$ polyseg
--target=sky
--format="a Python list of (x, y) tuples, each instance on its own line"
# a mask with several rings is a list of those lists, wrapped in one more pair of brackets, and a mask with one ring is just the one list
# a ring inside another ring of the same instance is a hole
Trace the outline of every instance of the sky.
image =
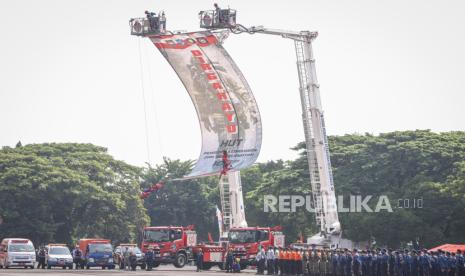
[[(98, 0), (17, 0), (0, 2), (0, 146), (13, 146), (20, 140), (23, 144), (53, 142), (91, 143), (108, 148), (110, 155), (134, 165), (159, 164), (164, 156), (174, 159), (196, 159), (200, 152), (201, 141), (199, 125), (192, 102), (177, 76), (158, 51), (148, 40), (129, 35), (128, 20), (132, 17), (142, 17), (145, 10), (166, 12), (168, 30), (194, 31), (199, 29), (198, 11), (213, 8), (213, 1), (147, 0), (108, 1)], [(388, 1), (356, 0), (256, 1), (244, 0), (217, 1), (221, 8), (229, 6), (238, 11), (238, 23), (247, 26), (261, 25), (273, 29), (318, 31), (320, 36), (312, 43), (328, 135), (370, 133), (375, 134), (398, 130), (429, 129), (438, 132), (465, 129), (465, 27), (465, 1), (392, 0)], [(260, 34), (231, 34), (224, 45), (243, 73), (251, 87), (259, 107), (263, 125), (263, 141), (259, 161), (296, 158), (296, 153), (289, 148), (304, 140), (294, 47), (292, 41), (280, 37)]]

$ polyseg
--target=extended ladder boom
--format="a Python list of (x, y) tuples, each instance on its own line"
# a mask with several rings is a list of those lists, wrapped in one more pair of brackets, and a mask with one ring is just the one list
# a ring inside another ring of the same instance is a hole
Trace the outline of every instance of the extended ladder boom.
[(245, 216), (245, 211), (244, 207), (241, 180), (240, 171), (230, 171), (225, 175), (221, 177), (219, 182), (220, 194), (224, 228), (225, 234), (229, 231), (230, 228), (247, 227), (247, 222)]
[(319, 87), (317, 80), (315, 66), (315, 62), (312, 51), (312, 40), (316, 38), (318, 34), (317, 32), (303, 31), (299, 32), (270, 29), (265, 28), (261, 26), (246, 28), (241, 25), (237, 25), (230, 30), (234, 33), (239, 33), (246, 32), (251, 34), (258, 33), (276, 35), (294, 40), (297, 60), (297, 66), (299, 77), (303, 124), (304, 128), (311, 185), (313, 202), (315, 213), (317, 223), (320, 227), (321, 234), (325, 236), (330, 235), (336, 235), (340, 233), (341, 229), (337, 211), (334, 185), (329, 153), (329, 149), (320, 97)]

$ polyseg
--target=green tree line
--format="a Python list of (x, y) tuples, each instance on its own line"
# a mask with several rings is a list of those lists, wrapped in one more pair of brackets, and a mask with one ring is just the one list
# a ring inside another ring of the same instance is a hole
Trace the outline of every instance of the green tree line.
[[(208, 232), (218, 236), (215, 206), (219, 206), (219, 192), (216, 177), (167, 183), (162, 190), (143, 201), (139, 197), (139, 191), (167, 176), (180, 177), (188, 173), (193, 165), (192, 161), (171, 160), (165, 157), (163, 164), (141, 168), (129, 165), (110, 156), (105, 148), (87, 144), (36, 144), (23, 146), (19, 143), (16, 148), (4, 147), (0, 152), (0, 237), (28, 237), (37, 243), (58, 242), (72, 243), (83, 237), (103, 237), (112, 239), (115, 243), (138, 240), (144, 225), (195, 225), (200, 239), (206, 239)], [(392, 213), (384, 210), (379, 213), (357, 212), (339, 213), (344, 237), (357, 241), (376, 240), (377, 244), (395, 247), (402, 246), (411, 241), (419, 241), (421, 246), (428, 247), (443, 243), (465, 243), (465, 132), (453, 132), (437, 133), (425, 130), (391, 132), (379, 135), (357, 134), (329, 137), (330, 147), (336, 194), (344, 196), (344, 205), (348, 208), (350, 195), (373, 196), (368, 204), (374, 209), (378, 197), (386, 195), (392, 207)], [(241, 172), (247, 220), (250, 225), (271, 226), (282, 225), (288, 243), (302, 235), (307, 236), (318, 232), (312, 213), (300, 208), (291, 213), (263, 212), (264, 195), (310, 195), (309, 175), (304, 142), (292, 148), (299, 153), (299, 158), (287, 161), (279, 160), (259, 163)], [(398, 202), (410, 201), (421, 199), (421, 208), (400, 208)]]

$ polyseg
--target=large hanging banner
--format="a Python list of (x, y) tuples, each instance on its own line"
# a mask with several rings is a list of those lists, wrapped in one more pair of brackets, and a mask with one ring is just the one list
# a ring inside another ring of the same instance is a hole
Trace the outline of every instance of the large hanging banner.
[(257, 158), (261, 147), (262, 129), (258, 107), (249, 86), (240, 70), (220, 43), (215, 35), (208, 31), (181, 34), (149, 37), (170, 64), (181, 80), (194, 103), (200, 123), (202, 138), (202, 148), (200, 156), (194, 168), (187, 177), (194, 177), (218, 174), (223, 168), (222, 155), (226, 149), (233, 170), (240, 170), (253, 164)]

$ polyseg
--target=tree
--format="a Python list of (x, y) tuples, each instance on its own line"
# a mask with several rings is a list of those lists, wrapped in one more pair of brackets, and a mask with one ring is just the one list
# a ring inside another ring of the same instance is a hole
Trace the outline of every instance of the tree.
[[(207, 240), (207, 232), (212, 232), (216, 233), (216, 225), (215, 202), (208, 200), (211, 191), (215, 189), (217, 177), (212, 178), (177, 181), (167, 181), (160, 192), (147, 198), (144, 203), (153, 226), (166, 226), (173, 225), (180, 226), (195, 225), (199, 239)], [(155, 167), (149, 167), (144, 170), (144, 179), (142, 186), (147, 187), (162, 180), (168, 175), (170, 179), (183, 177), (189, 173), (192, 167), (193, 162), (189, 161), (183, 162), (179, 160), (172, 160), (165, 158), (164, 163)]]
[(35, 243), (64, 242), (71, 244), (82, 237), (103, 237), (112, 239), (116, 242), (135, 240), (137, 234), (147, 222), (146, 212), (139, 198), (139, 169), (112, 158), (104, 148), (88, 144), (40, 144), (36, 145), (28, 145), (12, 149), (5, 146), (0, 152), (0, 209), (4, 222), (0, 227), (0, 236), (22, 236), (31, 238)]

